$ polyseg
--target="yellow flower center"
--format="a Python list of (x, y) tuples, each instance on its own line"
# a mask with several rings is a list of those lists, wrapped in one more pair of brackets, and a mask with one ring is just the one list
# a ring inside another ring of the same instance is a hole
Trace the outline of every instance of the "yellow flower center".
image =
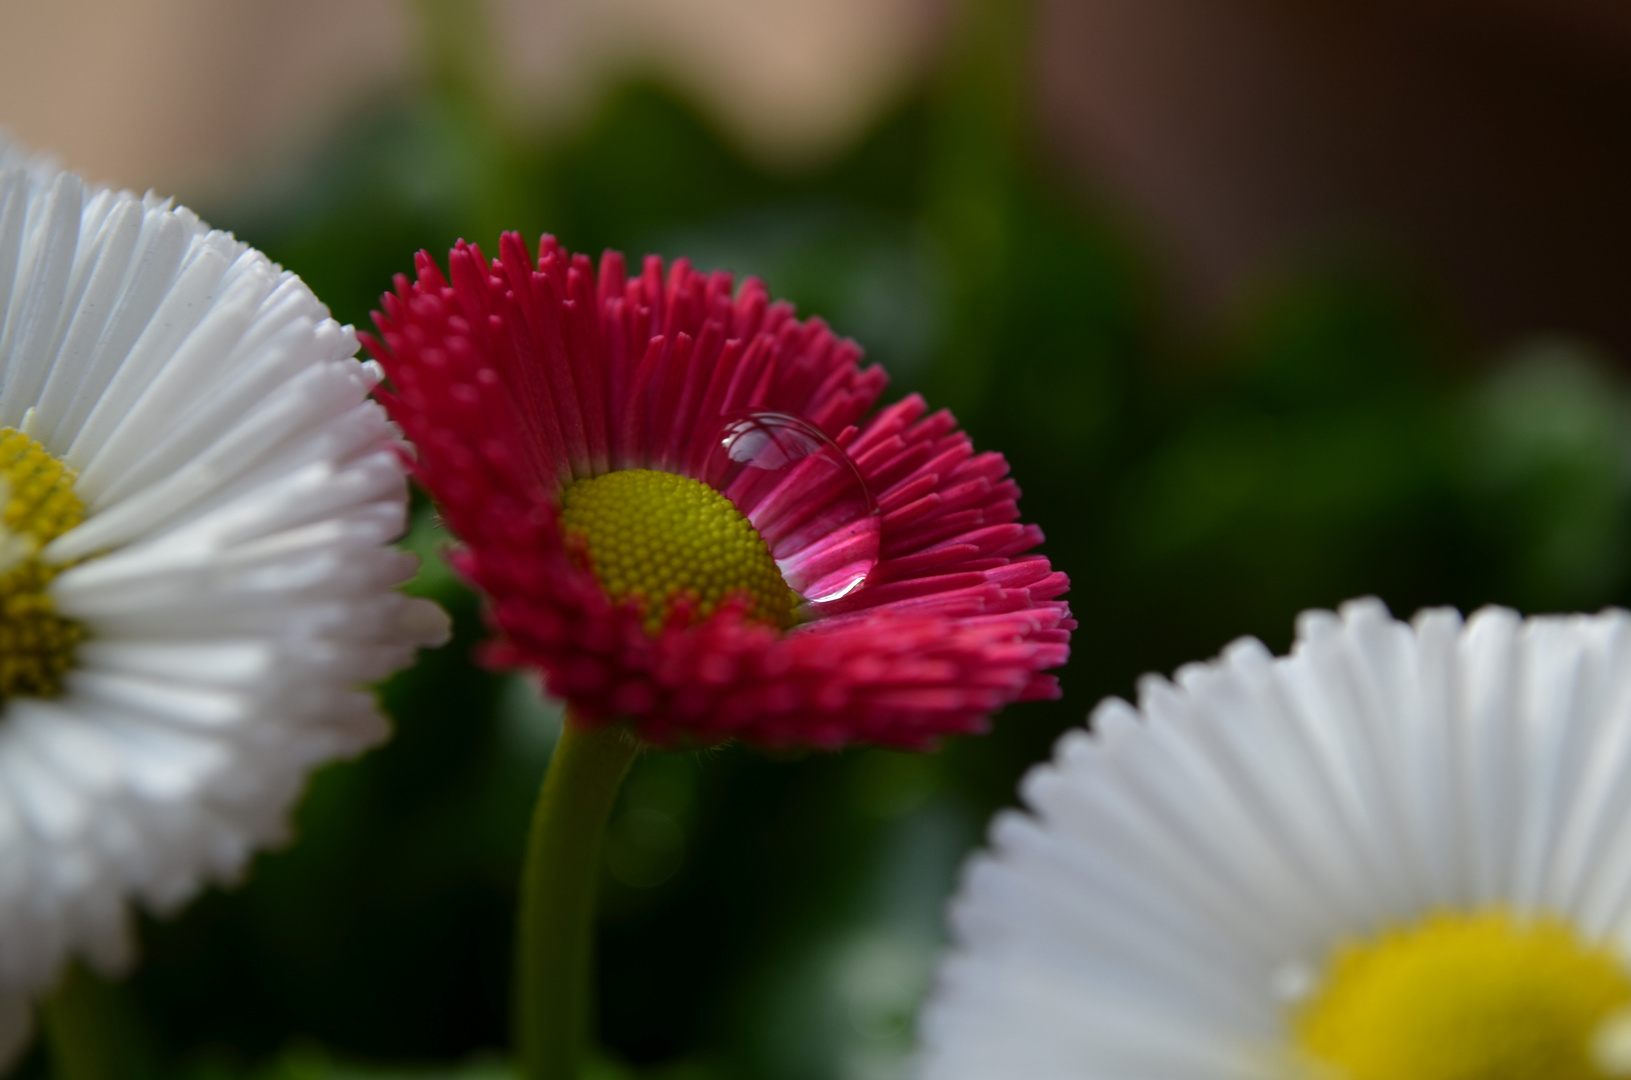
[(582, 556), (609, 597), (619, 603), (632, 599), (638, 604), (646, 629), (654, 634), (664, 626), (677, 601), (692, 604), (700, 618), (712, 614), (727, 600), (739, 596), (748, 603), (747, 616), (783, 629), (793, 626), (798, 596), (787, 586), (763, 538), (727, 498), (706, 484), (682, 476), (636, 468), (573, 481), (561, 495), (561, 524), (568, 541)]
[(1467, 914), (1435, 914), (1417, 924), (1337, 947), (1324, 985), (1295, 1015), (1293, 1024), (1299, 1048), (1318, 1063), (1310, 1075), (1335, 1080), (1594, 1080), (1631, 1074), (1626, 1007), (1631, 1001), (1631, 980), (1607, 949), (1581, 941), (1566, 923), (1543, 916), (1522, 921), (1499, 909)]
[(43, 546), (82, 521), (85, 507), (73, 492), (75, 473), (27, 435), (10, 427), (0, 429), (0, 582), (0, 701), (17, 695), (52, 696), (60, 690), (62, 677), (73, 663), (75, 645), (85, 636), (81, 625), (56, 614), (47, 588), (62, 567), (45, 564), (36, 557)]

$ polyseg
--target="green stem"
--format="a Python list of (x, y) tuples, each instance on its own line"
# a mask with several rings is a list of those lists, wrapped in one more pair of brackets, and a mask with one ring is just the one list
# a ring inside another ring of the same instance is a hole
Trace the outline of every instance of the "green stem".
[(54, 993), (42, 1005), (43, 1030), (49, 1047), (53, 1076), (59, 1080), (113, 1080), (150, 1074), (144, 1037), (119, 986), (109, 984), (77, 962), (71, 965)]
[(620, 725), (580, 728), (569, 711), (536, 804), (523, 870), (517, 939), (515, 1032), (524, 1080), (578, 1080), (591, 1017), (592, 960), (601, 841), (620, 786), (639, 749), (639, 742)]

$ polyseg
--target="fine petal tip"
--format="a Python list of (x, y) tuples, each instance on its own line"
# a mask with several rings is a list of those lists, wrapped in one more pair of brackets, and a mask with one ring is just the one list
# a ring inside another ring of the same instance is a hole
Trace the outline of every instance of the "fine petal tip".
[(436, 648), (446, 644), (451, 639), (451, 618), (441, 606), (426, 598), (410, 597), (406, 599), (402, 622), (405, 630), (415, 643), (424, 648)]

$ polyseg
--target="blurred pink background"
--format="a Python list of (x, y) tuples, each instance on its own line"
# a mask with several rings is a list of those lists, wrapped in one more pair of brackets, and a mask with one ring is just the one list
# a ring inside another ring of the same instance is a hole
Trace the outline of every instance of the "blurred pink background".
[[(229, 179), (277, 152), (295, 149), (363, 100), (414, 84), (421, 75), (418, 8), (438, 0), (289, 0), (225, 3), (220, 0), (54, 0), (50, 3), (0, 3), (0, 122), (29, 143), (52, 148), (72, 166), (127, 186), (180, 190)], [(658, 76), (692, 97), (749, 150), (763, 160), (792, 167), (840, 149), (893, 100), (912, 86), (932, 56), (942, 9), (937, 0), (497, 0), (485, 6), (498, 88), (520, 121), (542, 127), (571, 123), (617, 78), (633, 73)]]
[[(1034, 92), (1041, 141), (1083, 188), (1153, 242), (1189, 312), (1215, 316), (1275, 274), (1343, 249), (1381, 250), (1439, 283), (1478, 332), (1491, 339), (1555, 330), (1593, 338), (1631, 357), (1631, 319), (1623, 252), (1631, 242), (1631, 5), (1608, 0), (1041, 0), (1035, 11)], [(278, 4), (197, 0), (57, 0), (51, 3), (0, 3), (0, 124), (88, 173), (124, 185), (190, 193), (230, 184), (303, 145), (360, 103), (414, 84), (421, 66), (415, 6), (402, 0), (281, 0)], [(795, 168), (838, 152), (930, 71), (953, 6), (943, 0), (495, 0), (487, 10), (498, 87), (517, 120), (543, 130), (571, 125), (617, 77), (637, 72), (665, 78), (701, 105), (748, 153), (777, 168)]]

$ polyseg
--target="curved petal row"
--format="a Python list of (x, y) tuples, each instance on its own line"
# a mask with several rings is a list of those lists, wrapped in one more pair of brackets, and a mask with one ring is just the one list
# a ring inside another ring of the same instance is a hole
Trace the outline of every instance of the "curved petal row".
[(1288, 1007), (1317, 980), (1334, 945), (1446, 910), (1546, 913), (1565, 920), (1585, 941), (1631, 944), (1631, 614), (1522, 619), (1508, 610), (1487, 608), (1466, 619), (1441, 608), (1400, 623), (1374, 600), (1304, 615), (1292, 655), (1276, 659), (1256, 640), (1238, 641), (1219, 660), (1141, 684), (1138, 709), (1112, 699), (1095, 711), (1091, 732), (1070, 732), (1021, 788), (1030, 813), (1006, 812), (992, 824), (991, 851), (971, 861), (952, 912), (956, 945), (921, 1021), (925, 1080), (1010, 1076), (1055, 1080), (1083, 1076), (1256, 1076), (1287, 1041)]

